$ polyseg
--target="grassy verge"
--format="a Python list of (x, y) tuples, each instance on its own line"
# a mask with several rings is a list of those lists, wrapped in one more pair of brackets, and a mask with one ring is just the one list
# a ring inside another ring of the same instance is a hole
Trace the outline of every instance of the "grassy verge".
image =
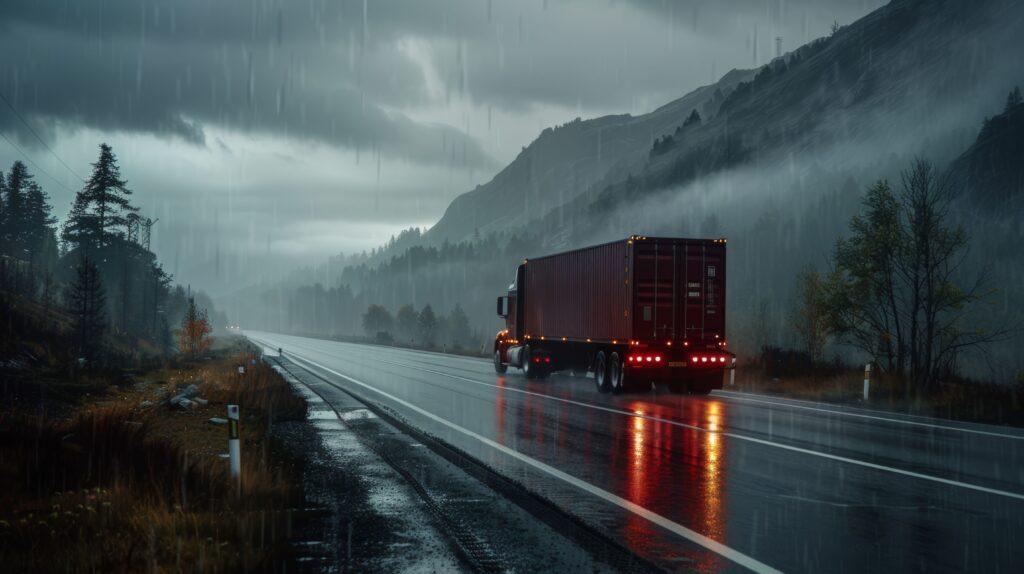
[[(306, 405), (277, 374), (239, 347), (198, 363), (178, 365), (138, 375), (134, 384), (110, 387), (89, 395), (60, 419), (37, 415), (27, 404), (0, 413), (0, 562), (7, 571), (134, 571), (280, 569), (288, 558), (292, 507), (301, 502), (302, 494), (292, 461), (272, 440), (270, 430), (275, 422), (303, 419)], [(227, 402), (241, 405), (242, 475), (240, 483), (230, 478), (226, 459), (227, 429), (207, 422), (213, 416), (224, 417)], [(164, 402), (178, 388), (195, 382), (208, 403), (189, 411), (172, 410)], [(239, 364), (247, 366), (244, 376), (236, 372)]]
[(902, 412), (966, 421), (1018, 426), (1024, 426), (1024, 387), (961, 380), (944, 382), (932, 391), (922, 392), (909, 387), (905, 379), (876, 373), (872, 375), (869, 401), (863, 401), (863, 371), (839, 370), (825, 374), (812, 374), (771, 376), (760, 364), (753, 363), (738, 367), (734, 386), (727, 389), (776, 395), (791, 398), (877, 407)]

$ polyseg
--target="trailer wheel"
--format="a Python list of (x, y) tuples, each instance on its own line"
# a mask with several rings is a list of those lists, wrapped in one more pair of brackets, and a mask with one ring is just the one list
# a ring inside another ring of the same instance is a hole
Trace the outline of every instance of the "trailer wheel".
[(606, 393), (611, 390), (609, 385), (606, 361), (604, 351), (599, 351), (594, 360), (594, 370), (596, 387), (599, 392)]
[(621, 393), (624, 389), (624, 385), (623, 372), (620, 358), (618, 353), (614, 352), (611, 355), (608, 370), (608, 383), (613, 393)]
[(494, 355), (494, 368), (496, 373), (502, 374), (506, 373), (507, 369), (507, 365), (504, 364), (501, 359), (501, 353), (500, 349), (496, 349)]

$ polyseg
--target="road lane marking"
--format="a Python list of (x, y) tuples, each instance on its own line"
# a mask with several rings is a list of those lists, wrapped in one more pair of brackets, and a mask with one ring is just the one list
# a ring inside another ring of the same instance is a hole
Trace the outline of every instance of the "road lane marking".
[(567, 473), (445, 419), (389, 393), (311, 360), (292, 354), (289, 358), (315, 367), (379, 394), (430, 419), (479, 441), (505, 454), (578, 488), (618, 506), (694, 543), (754, 572), (765, 573), (779, 573), (782, 572), (736, 550), (675, 522), (648, 509), (575, 477)]
[[(936, 423), (928, 423), (882, 415), (903, 415), (903, 413), (891, 413), (879, 410), (857, 408), (860, 412), (823, 408), (826, 404), (795, 399), (778, 400), (774, 401), (747, 393), (722, 389), (715, 396), (725, 398), (826, 413), (922, 427), (1016, 440), (1024, 440), (1024, 435), (1018, 435), (953, 426)], [(390, 349), (373, 349), (382, 354), (387, 354), (387, 351), (397, 351), (404, 355), (430, 355), (490, 366), (491, 360), (412, 349), (398, 348)], [(942, 419), (918, 415), (906, 414), (905, 416), (923, 420), (937, 421)], [(353, 346), (367, 346), (355, 343), (328, 341), (324, 342)], [(813, 405), (823, 405), (823, 407), (813, 407), (794, 403), (805, 403)], [(864, 413), (879, 413), (872, 416)]]
[(774, 401), (757, 397), (746, 396), (747, 394), (726, 391), (716, 396), (734, 400), (752, 402), (797, 409), (801, 409), (832, 414), (875, 420), (908, 425), (954, 431), (1017, 440), (1024, 440), (1024, 435), (1016, 435), (959, 427), (928, 423), (861, 413), (810, 406)]
[[(534, 396), (587, 408), (649, 420), (702, 432), (715, 434), (799, 453), (811, 455), (868, 468), (981, 492), (1024, 501), (1024, 494), (997, 489), (888, 466), (838, 455), (770, 441), (726, 431), (717, 431), (677, 421), (613, 407), (608, 407), (511, 387), (504, 387), (436, 370), (378, 359), (373, 359), (379, 362), (412, 369), (416, 369), (446, 377), (488, 387)], [(319, 353), (329, 354), (309, 346), (305, 347)]]

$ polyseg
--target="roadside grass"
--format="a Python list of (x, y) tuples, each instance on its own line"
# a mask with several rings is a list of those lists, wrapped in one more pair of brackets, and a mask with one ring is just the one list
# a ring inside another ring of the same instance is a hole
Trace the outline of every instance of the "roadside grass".
[[(25, 409), (0, 413), (0, 561), (5, 571), (279, 570), (287, 559), (293, 509), (303, 498), (287, 452), (273, 442), (268, 431), (274, 422), (304, 418), (305, 404), (275, 372), (246, 351), (223, 352), (213, 359), (144, 374), (145, 381), (127, 388), (115, 387), (61, 419), (45, 418)], [(211, 415), (223, 416), (228, 402), (239, 404), (242, 415), (242, 476), (239, 482), (230, 479), (227, 460), (218, 455), (226, 450), (227, 428), (206, 422)], [(191, 411), (173, 411), (162, 404), (182, 383), (196, 382), (208, 404)], [(237, 374), (237, 365), (246, 364), (246, 375)]]
[(952, 380), (943, 382), (934, 391), (924, 392), (913, 389), (905, 379), (877, 372), (872, 372), (869, 399), (863, 402), (863, 370), (838, 369), (833, 372), (771, 376), (760, 362), (752, 362), (738, 366), (735, 378), (735, 387), (728, 387), (728, 374), (725, 389), (769, 394), (789, 398), (884, 408), (895, 411), (966, 421), (1018, 426), (1024, 426), (1024, 385), (1002, 385), (966, 380)]

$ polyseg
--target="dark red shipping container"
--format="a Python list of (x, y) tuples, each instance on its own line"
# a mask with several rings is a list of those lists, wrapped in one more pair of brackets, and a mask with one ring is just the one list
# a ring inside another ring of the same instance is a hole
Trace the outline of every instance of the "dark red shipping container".
[(725, 261), (726, 245), (724, 240), (635, 237), (623, 240), (528, 260), (523, 273), (525, 289), (520, 289), (518, 305), (523, 306), (525, 335), (531, 339), (621, 344), (635, 342), (652, 344), (679, 341), (701, 344), (725, 339)]

